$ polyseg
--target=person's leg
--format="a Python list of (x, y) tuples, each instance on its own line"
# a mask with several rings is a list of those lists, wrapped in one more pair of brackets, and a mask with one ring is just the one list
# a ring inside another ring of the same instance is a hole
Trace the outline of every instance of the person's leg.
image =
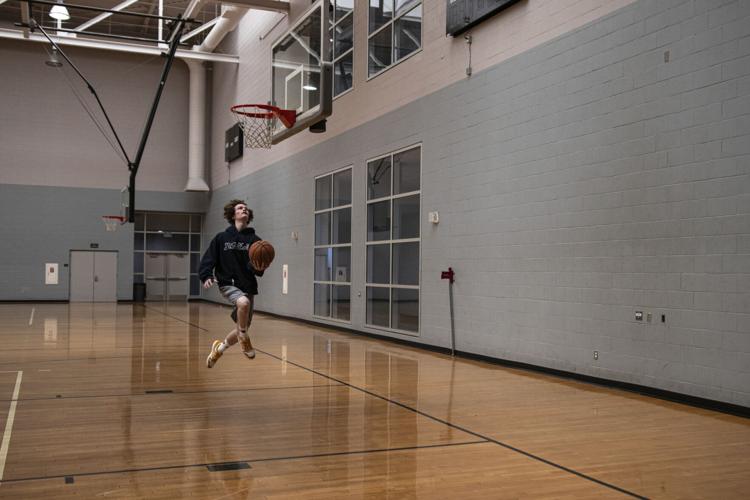
[(253, 359), (255, 356), (255, 350), (254, 350), (247, 331), (252, 320), (253, 302), (253, 296), (243, 296), (238, 299), (236, 304), (238, 309), (237, 336), (239, 339), (243, 352), (248, 358)]
[[(239, 339), (238, 334), (239, 324), (228, 333), (223, 342), (216, 340), (213, 343), (207, 359), (207, 368), (213, 367), (226, 349), (237, 343)], [(220, 287), (221, 294), (232, 304), (239, 309), (241, 302), (247, 302), (247, 297), (242, 291), (235, 287), (231, 286)], [(247, 327), (247, 322), (245, 322), (245, 330)]]

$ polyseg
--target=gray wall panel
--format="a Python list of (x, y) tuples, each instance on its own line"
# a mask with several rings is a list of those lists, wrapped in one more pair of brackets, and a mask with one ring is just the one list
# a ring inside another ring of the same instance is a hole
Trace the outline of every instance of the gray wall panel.
[[(439, 273), (450, 265), (458, 272), (455, 286), (456, 336), (461, 350), (750, 406), (750, 244), (750, 139), (748, 98), (750, 6), (749, 2), (664, 2), (641, 1), (319, 145), (224, 186), (214, 193), (207, 219), (209, 236), (221, 229), (221, 205), (234, 196), (244, 198), (255, 211), (257, 232), (275, 244), (278, 258), (262, 281), (258, 308), (295, 317), (312, 319), (313, 177), (353, 164), (352, 328), (370, 332), (364, 325), (365, 160), (416, 143), (423, 143), (421, 323), (420, 342), (449, 346), (448, 290)], [(290, 264), (290, 295), (281, 295), (281, 267)], [(227, 108), (229, 91), (215, 94), (214, 109)], [(427, 223), (427, 212), (437, 210), (442, 218), (438, 227)], [(653, 313), (652, 321), (635, 322), (635, 310)], [(291, 240), (290, 231), (299, 231), (299, 241)]]
[[(89, 250), (92, 243), (97, 243), (100, 250), (115, 250), (119, 251), (117, 299), (132, 300), (133, 252), (133, 224), (118, 226), (117, 232), (107, 232), (99, 216), (119, 213), (120, 190), (72, 188), (0, 184), (0, 253), (3, 257), (0, 267), (0, 300), (67, 300), (69, 295), (69, 267), (64, 267), (69, 261), (69, 250)], [(139, 209), (150, 210), (202, 213), (206, 209), (208, 195), (201, 193), (178, 193), (138, 192), (137, 199)], [(59, 285), (44, 285), (44, 263), (60, 263)]]

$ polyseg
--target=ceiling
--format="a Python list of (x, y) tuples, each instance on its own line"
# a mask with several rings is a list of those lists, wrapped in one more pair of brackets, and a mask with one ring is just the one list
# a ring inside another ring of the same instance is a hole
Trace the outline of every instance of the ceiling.
[[(119, 35), (146, 39), (154, 41), (158, 41), (159, 19), (138, 17), (121, 14), (114, 14), (86, 29), (87, 32)], [(61, 24), (63, 28), (73, 30), (102, 13), (71, 7), (75, 5), (111, 9), (124, 1), (122, 0), (72, 0), (65, 3), (71, 18)], [(0, 27), (10, 29), (19, 29), (12, 24), (21, 22), (21, 3), (17, 0), (8, 0), (0, 5)], [(30, 4), (31, 15), (44, 29), (49, 29), (48, 33), (56, 31), (57, 21), (49, 17), (50, 4)], [(202, 24), (220, 16), (221, 3), (216, 0), (206, 0), (199, 11), (192, 18)], [(158, 15), (159, 0), (139, 0), (122, 11), (144, 14)], [(174, 17), (184, 13), (191, 0), (163, 0), (163, 16)], [(187, 45), (199, 45), (211, 30), (207, 29), (186, 41)], [(184, 27), (183, 35), (200, 25), (195, 24)], [(169, 34), (166, 20), (163, 24), (163, 37), (167, 38)], [(78, 35), (87, 37), (91, 35)]]

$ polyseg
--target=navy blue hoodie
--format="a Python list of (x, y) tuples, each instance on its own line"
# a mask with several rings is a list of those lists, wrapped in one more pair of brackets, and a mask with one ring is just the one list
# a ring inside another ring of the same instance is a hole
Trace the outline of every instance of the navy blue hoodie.
[(225, 286), (232, 285), (249, 294), (256, 295), (258, 291), (256, 276), (263, 276), (263, 271), (255, 271), (250, 263), (248, 251), (252, 243), (262, 240), (255, 233), (254, 228), (248, 227), (239, 232), (235, 226), (231, 225), (223, 232), (216, 235), (211, 242), (200, 263), (199, 276), (202, 283), (215, 275), (219, 286)]

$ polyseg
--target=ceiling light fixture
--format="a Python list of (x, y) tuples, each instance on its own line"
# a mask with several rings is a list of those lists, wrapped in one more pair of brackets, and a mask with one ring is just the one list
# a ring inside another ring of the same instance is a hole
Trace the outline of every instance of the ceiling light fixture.
[(45, 60), (45, 65), (52, 67), (62, 67), (62, 63), (59, 59), (58, 55), (59, 55), (57, 48), (53, 46), (50, 54), (50, 58), (46, 61)]
[(50, 17), (59, 21), (66, 21), (70, 19), (70, 15), (67, 9), (63, 4), (62, 0), (58, 0), (58, 4), (53, 6), (50, 10), (49, 15)]

